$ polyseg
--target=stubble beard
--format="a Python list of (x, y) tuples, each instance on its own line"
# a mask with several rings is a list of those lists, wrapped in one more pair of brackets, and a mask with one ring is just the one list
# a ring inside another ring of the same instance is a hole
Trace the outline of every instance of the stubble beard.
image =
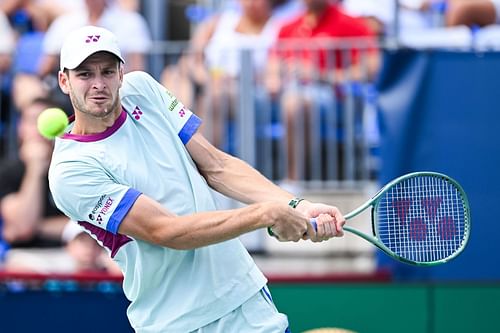
[(100, 118), (105, 118), (115, 111), (119, 108), (120, 100), (118, 95), (116, 95), (112, 102), (106, 106), (98, 111), (94, 111), (86, 105), (84, 101), (76, 97), (71, 92), (70, 99), (72, 104), (75, 109), (84, 114), (89, 115), (93, 117)]

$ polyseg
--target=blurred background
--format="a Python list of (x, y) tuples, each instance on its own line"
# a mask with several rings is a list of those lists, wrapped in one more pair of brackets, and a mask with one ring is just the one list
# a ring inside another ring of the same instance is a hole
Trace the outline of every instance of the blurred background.
[[(58, 53), (66, 32), (86, 24), (101, 25), (115, 32), (126, 58), (125, 71), (146, 70), (205, 121), (201, 129), (216, 146), (247, 161), (270, 179), (300, 197), (335, 204), (346, 214), (374, 195), (379, 187), (396, 177), (412, 171), (435, 171), (447, 174), (464, 186), (473, 212), (471, 238), (465, 252), (449, 263), (436, 267), (414, 267), (394, 261), (363, 240), (352, 235), (322, 243), (280, 243), (262, 230), (240, 237), (268, 279), (277, 308), (288, 315), (293, 333), (324, 327), (336, 327), (358, 332), (500, 332), (500, 226), (494, 213), (499, 200), (500, 130), (499, 102), (500, 72), (500, 5), (494, 0), (159, 0), (0, 0), (0, 332), (68, 331), (79, 332), (132, 331), (125, 314), (128, 303), (121, 290), (121, 274), (99, 246), (55, 208), (45, 179), (53, 143), (40, 138), (36, 130), (36, 116), (47, 107), (61, 107), (70, 115), (70, 104), (57, 85)], [(368, 212), (349, 222), (370, 233), (372, 224)], [(324, 2), (328, 8), (314, 20), (306, 12)], [(220, 208), (233, 208), (242, 205), (217, 194)], [(105, 314), (106, 320), (87, 320)]]

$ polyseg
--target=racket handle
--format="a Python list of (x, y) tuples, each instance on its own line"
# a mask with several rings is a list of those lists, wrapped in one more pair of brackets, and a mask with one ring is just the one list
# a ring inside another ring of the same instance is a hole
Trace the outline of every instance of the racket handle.
[[(317, 231), (317, 225), (316, 218), (311, 218), (310, 221), (310, 223), (313, 227), (316, 233)], [(276, 236), (272, 230), (271, 227), (268, 227), (267, 230), (269, 235), (273, 237), (277, 237)]]
[(313, 227), (316, 233), (317, 231), (317, 225), (316, 218), (311, 218), (310, 221), (310, 223)]

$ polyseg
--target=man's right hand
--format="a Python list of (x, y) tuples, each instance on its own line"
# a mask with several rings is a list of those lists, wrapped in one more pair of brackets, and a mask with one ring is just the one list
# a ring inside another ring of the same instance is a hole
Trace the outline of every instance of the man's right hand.
[(283, 242), (290, 241), (296, 242), (304, 238), (304, 235), (308, 232), (313, 230), (308, 218), (300, 212), (285, 204), (273, 204), (269, 207), (270, 211), (265, 215), (269, 216), (270, 224), (271, 229), (274, 235), (278, 240)]

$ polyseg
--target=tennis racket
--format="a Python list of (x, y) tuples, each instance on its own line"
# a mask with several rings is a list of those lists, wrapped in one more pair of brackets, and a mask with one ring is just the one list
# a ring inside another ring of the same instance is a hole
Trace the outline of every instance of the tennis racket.
[[(343, 229), (362, 238), (376, 246), (394, 259), (410, 264), (422, 266), (430, 266), (445, 263), (459, 255), (464, 249), (468, 241), (470, 233), (470, 209), (466, 195), (459, 183), (444, 174), (433, 172), (416, 172), (405, 175), (393, 180), (378, 191), (372, 198), (356, 209), (344, 216), (346, 220), (351, 219), (371, 207), (372, 235), (366, 234), (350, 226), (345, 225)], [(312, 219), (311, 224), (317, 229), (316, 220)]]

